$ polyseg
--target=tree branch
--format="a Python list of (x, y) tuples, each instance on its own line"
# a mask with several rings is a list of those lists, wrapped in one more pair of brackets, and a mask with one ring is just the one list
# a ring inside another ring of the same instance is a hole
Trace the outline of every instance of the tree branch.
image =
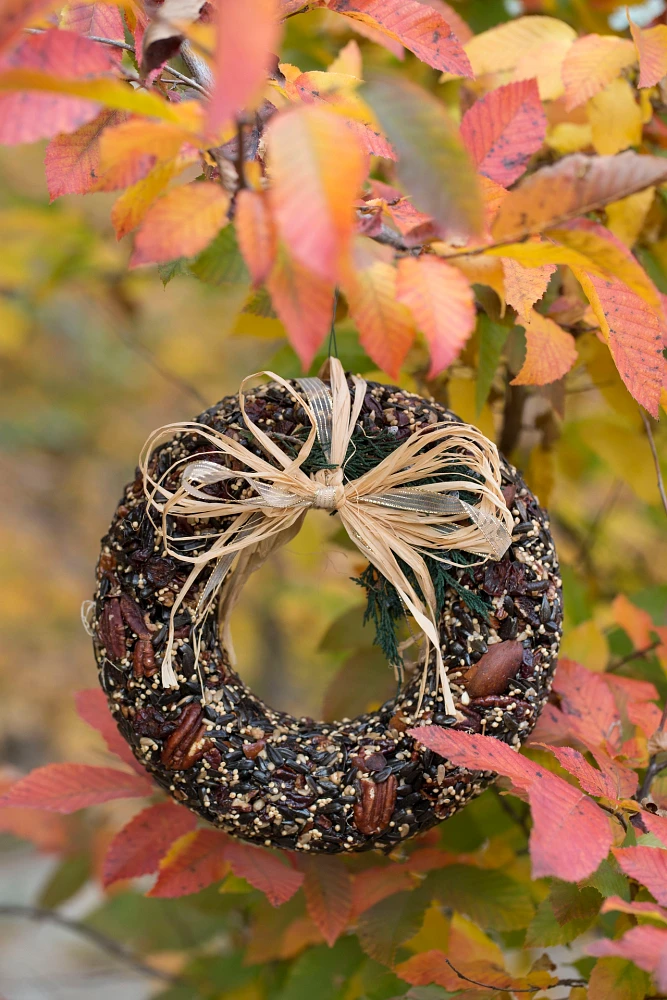
[(630, 653), (608, 666), (606, 672), (613, 672), (632, 660), (640, 658), (644, 658), (651, 652), (660, 646), (662, 643), (660, 639), (656, 639), (646, 646)]
[(534, 985), (527, 988), (501, 987), (483, 983), (470, 978), (459, 971), (447, 957), (445, 962), (459, 978), (474, 985), (497, 992), (527, 993), (544, 992), (562, 986), (575, 987), (587, 985), (587, 981), (583, 979), (560, 979), (555, 983), (547, 987), (538, 986)]
[(145, 962), (118, 942), (85, 924), (65, 916), (55, 910), (33, 906), (14, 904), (0, 905), (0, 917), (23, 918), (31, 921), (51, 923), (80, 936), (84, 938), (138, 973), (158, 979), (171, 985), (180, 985), (184, 982), (182, 978), (154, 967)]

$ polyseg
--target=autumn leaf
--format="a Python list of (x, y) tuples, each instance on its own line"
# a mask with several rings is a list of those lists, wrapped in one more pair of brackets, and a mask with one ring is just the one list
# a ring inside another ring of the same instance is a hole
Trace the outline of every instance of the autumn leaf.
[(116, 111), (105, 109), (93, 120), (70, 134), (60, 134), (55, 136), (47, 147), (45, 155), (45, 170), (50, 199), (53, 200), (66, 194), (84, 194), (94, 189), (98, 181), (100, 169), (100, 140), (106, 129), (112, 127), (122, 121), (123, 115)]
[(150, 806), (140, 812), (116, 834), (109, 846), (102, 868), (102, 880), (105, 887), (119, 880), (137, 877), (155, 872), (161, 860), (175, 841), (194, 830), (196, 823), (195, 815), (176, 803), (169, 801)]
[(635, 45), (640, 67), (639, 79), (637, 85), (641, 88), (653, 87), (660, 82), (667, 73), (667, 25), (659, 24), (654, 27), (643, 29), (630, 20), (630, 27), (633, 41)]
[(13, 51), (0, 61), (0, 89), (18, 90), (16, 93), (0, 94), (0, 142), (9, 145), (53, 137), (59, 133), (72, 132), (96, 118), (100, 110), (99, 105), (90, 100), (31, 92), (29, 78), (24, 89), (19, 86), (4, 88), (1, 81), (12, 77), (12, 73), (45, 76), (50, 73), (57, 85), (66, 88), (69, 83), (86, 89), (92, 76), (109, 72), (114, 65), (109, 49), (73, 32), (50, 29), (38, 34), (29, 36)]
[(112, 715), (104, 692), (100, 688), (80, 690), (74, 695), (77, 713), (89, 726), (98, 731), (103, 738), (110, 752), (118, 757), (142, 777), (146, 778), (146, 771), (136, 759), (127, 743), (119, 733), (115, 720)]
[(334, 287), (332, 283), (323, 279), (292, 257), (284, 245), (279, 244), (273, 269), (266, 282), (275, 311), (285, 327), (290, 342), (294, 348), (305, 370), (309, 367), (317, 351), (329, 330), (331, 322)]
[(414, 337), (415, 332), (414, 321), (408, 308), (397, 300), (397, 272), (391, 264), (379, 260), (345, 278), (342, 287), (347, 299), (350, 315), (358, 330), (360, 341), (366, 352), (378, 366), (392, 377), (396, 377)]
[(585, 214), (642, 189), (659, 183), (667, 178), (667, 165), (663, 159), (628, 151), (619, 155), (591, 157), (580, 154), (565, 157), (552, 166), (545, 167), (528, 177), (502, 202), (492, 228), (494, 240), (510, 242), (532, 233), (540, 233), (576, 216)]
[(141, 71), (146, 75), (163, 64), (178, 53), (184, 37), (183, 31), (190, 25), (197, 21), (207, 7), (206, 0), (143, 0), (143, 5), (149, 21), (141, 35)]
[(158, 876), (154, 886), (147, 894), (151, 897), (170, 898), (193, 894), (222, 879), (228, 867), (225, 856), (228, 840), (224, 833), (211, 829), (200, 829), (184, 833), (174, 842), (159, 862)]
[(185, 164), (179, 165), (176, 160), (168, 160), (156, 164), (147, 175), (125, 190), (116, 201), (111, 211), (111, 219), (118, 241), (140, 225), (150, 208), (161, 194), (166, 190), (172, 180)]
[(406, 865), (391, 864), (387, 867), (374, 867), (355, 875), (352, 888), (352, 916), (356, 918), (366, 910), (395, 893), (412, 889), (417, 883), (417, 878)]
[(237, 841), (230, 841), (225, 850), (225, 856), (229, 862), (234, 875), (243, 878), (255, 888), (264, 893), (272, 906), (279, 906), (288, 901), (298, 890), (304, 881), (304, 875), (280, 860), (278, 856), (264, 849), (247, 845)]
[(348, 870), (340, 858), (321, 856), (302, 859), (301, 867), (305, 875), (304, 888), (309, 915), (322, 934), (328, 945), (332, 947), (347, 925), (352, 909), (352, 880)]
[(482, 223), (482, 208), (480, 191), (473, 167), (453, 123), (441, 102), (412, 82), (390, 78), (378, 78), (364, 88), (363, 92), (398, 154), (397, 173), (418, 208), (432, 216), (447, 236), (469, 237), (479, 233)]
[[(533, 826), (530, 837), (533, 878), (551, 875), (570, 882), (578, 881), (590, 875), (607, 855), (613, 841), (608, 818), (595, 802), (568, 783), (526, 758), (520, 756), (505, 744), (491, 737), (467, 734), (443, 729), (436, 725), (409, 730), (411, 736), (453, 763), (475, 770), (492, 770), (509, 778), (518, 789), (527, 792), (533, 816)], [(568, 837), (564, 829), (575, 822), (578, 830), (577, 838)]]
[(418, 258), (404, 257), (399, 260), (396, 282), (396, 300), (408, 307), (428, 344), (431, 361), (428, 377), (433, 378), (449, 366), (459, 353), (474, 329), (476, 321), (476, 312), (473, 292), (466, 278), (460, 271), (434, 256), (425, 255)]
[(505, 301), (516, 310), (519, 319), (529, 319), (532, 308), (544, 295), (552, 277), (556, 270), (556, 265), (550, 263), (535, 267), (526, 267), (509, 257), (502, 257), (504, 293)]
[(584, 103), (618, 77), (622, 71), (636, 61), (635, 47), (631, 41), (611, 35), (590, 34), (577, 39), (564, 57), (562, 72), (565, 89), (565, 100), (567, 111), (572, 110)]
[(208, 126), (214, 134), (242, 109), (253, 105), (263, 88), (271, 62), (276, 58), (272, 55), (280, 41), (281, 30), (276, 0), (226, 0), (217, 7), (217, 45), (214, 70), (215, 84), (209, 105)]
[(574, 776), (583, 790), (594, 796), (603, 796), (610, 799), (628, 799), (635, 793), (637, 785), (637, 776), (636, 772), (621, 765), (609, 758), (607, 762), (609, 766), (605, 770), (593, 767), (578, 750), (570, 747), (556, 747), (551, 746), (546, 747), (556, 758), (563, 768)]
[(328, 0), (327, 7), (353, 19), (360, 20), (373, 27), (377, 27), (410, 50), (422, 61), (435, 68), (457, 76), (472, 77), (470, 63), (460, 42), (439, 10), (413, 0)]
[(534, 80), (525, 80), (497, 88), (480, 99), (465, 113), (461, 125), (461, 136), (464, 144), (479, 171), (492, 180), (503, 186), (509, 186), (523, 174), (532, 155), (541, 148), (546, 131), (547, 121), (539, 97), (537, 85)]
[(276, 253), (276, 242), (275, 229), (267, 195), (263, 192), (258, 192), (247, 189), (239, 191), (236, 197), (234, 221), (239, 246), (255, 286), (262, 284), (267, 278), (274, 264)]
[(654, 976), (657, 987), (662, 991), (667, 990), (667, 929), (646, 925), (631, 928), (620, 939), (614, 940), (604, 939), (593, 942), (586, 949), (589, 954), (599, 956), (614, 956), (627, 959)]
[(57, 763), (38, 768), (11, 786), (10, 790), (0, 800), (0, 806), (12, 806), (33, 808), (66, 814), (114, 799), (142, 796), (152, 793), (152, 786), (147, 779), (117, 769), (72, 763)]
[(638, 846), (637, 847), (619, 848), (614, 850), (614, 855), (622, 871), (648, 889), (661, 905), (667, 905), (667, 851), (658, 847)]
[(357, 935), (364, 951), (374, 960), (386, 965), (392, 965), (400, 945), (412, 937), (419, 929), (423, 921), (425, 912), (430, 902), (430, 891), (423, 885), (406, 891), (398, 892), (376, 904), (361, 914), (357, 923)]
[[(95, 36), (119, 41), (124, 44), (125, 37), (123, 19), (120, 8), (114, 4), (96, 2), (92, 3), (77, 3), (69, 4), (64, 10), (61, 17), (61, 27), (88, 37)], [(123, 49), (110, 47), (110, 54), (116, 61), (120, 61)]]
[(474, 36), (466, 43), (465, 48), (476, 77), (491, 73), (513, 70), (519, 61), (529, 50), (538, 49), (553, 43), (561, 43), (567, 46), (575, 40), (576, 32), (565, 22), (552, 17), (540, 16), (518, 17)]
[(0, 6), (0, 49), (8, 48), (9, 44), (19, 37), (26, 26), (37, 19), (53, 6), (53, 0), (4, 0)]
[(145, 264), (165, 262), (181, 256), (193, 256), (205, 248), (217, 233), (226, 224), (229, 197), (220, 186), (212, 183), (203, 182), (176, 188), (164, 196), (149, 210), (137, 235), (130, 266)]
[(268, 133), (269, 162), (272, 180), (269, 199), (279, 236), (295, 259), (325, 280), (337, 282), (347, 258), (354, 225), (354, 203), (368, 168), (367, 157), (350, 135), (345, 122), (333, 114), (318, 107), (301, 107), (288, 110), (272, 121)]
[(517, 385), (544, 385), (560, 379), (570, 370), (577, 358), (577, 354), (574, 337), (548, 317), (532, 310), (527, 317), (521, 320), (526, 336), (526, 355), (522, 368), (511, 383)]

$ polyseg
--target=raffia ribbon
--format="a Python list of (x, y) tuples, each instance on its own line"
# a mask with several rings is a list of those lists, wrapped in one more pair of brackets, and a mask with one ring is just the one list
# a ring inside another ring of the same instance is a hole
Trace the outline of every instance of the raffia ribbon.
[[(225, 644), (233, 658), (228, 617), (247, 576), (261, 565), (271, 552), (295, 535), (308, 508), (337, 511), (349, 536), (363, 554), (392, 585), (425, 636), (426, 648), (420, 702), (425, 688), (431, 646), (435, 649), (438, 677), (448, 714), (455, 711), (442, 656), (434, 587), (423, 556), (454, 565), (447, 551), (462, 550), (479, 555), (478, 563), (501, 558), (511, 543), (512, 519), (502, 494), (499, 456), (495, 445), (473, 426), (448, 422), (420, 428), (375, 467), (354, 481), (346, 481), (344, 469), (347, 450), (364, 401), (366, 381), (354, 375), (352, 394), (340, 361), (330, 359), (330, 387), (318, 378), (298, 379), (301, 393), (273, 372), (260, 372), (283, 386), (303, 408), (311, 421), (311, 430), (295, 459), (289, 456), (245, 414), (244, 388), (253, 375), (240, 384), (239, 401), (242, 417), (250, 433), (272, 462), (256, 455), (229, 436), (198, 423), (174, 423), (155, 432), (144, 447), (140, 461), (149, 506), (161, 515), (165, 550), (178, 561), (191, 564), (192, 570), (173, 604), (162, 668), (162, 683), (166, 687), (178, 686), (173, 664), (175, 614), (206, 565), (216, 562), (196, 607), (194, 626), (204, 620), (235, 561), (236, 565), (225, 586), (221, 608)], [(204, 458), (189, 461), (181, 473), (181, 486), (173, 493), (162, 484), (172, 470), (156, 481), (149, 472), (149, 459), (155, 448), (178, 432), (193, 432), (211, 444), (211, 452), (242, 463), (248, 471), (237, 472)], [(205, 536), (213, 541), (204, 553), (186, 555), (167, 531), (168, 515), (190, 518), (235, 518), (226, 530)], [(244, 479), (256, 494), (245, 500), (220, 500), (203, 491), (203, 487), (229, 479)], [(330, 467), (309, 476), (301, 469), (317, 437)], [(451, 481), (413, 485), (464, 464), (473, 475)], [(411, 569), (422, 595), (416, 592), (398, 561)], [(473, 505), (459, 497), (460, 490), (477, 497)], [(199, 657), (197, 631), (194, 627), (195, 656)]]

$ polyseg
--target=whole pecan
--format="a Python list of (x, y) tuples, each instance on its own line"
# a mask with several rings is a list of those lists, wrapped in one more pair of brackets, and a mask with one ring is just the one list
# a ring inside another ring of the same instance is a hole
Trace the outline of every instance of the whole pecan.
[(115, 598), (108, 598), (105, 603), (104, 608), (99, 620), (98, 633), (101, 644), (105, 647), (110, 658), (120, 660), (126, 655), (125, 632), (119, 600)]
[(119, 600), (120, 608), (124, 622), (140, 639), (151, 639), (151, 634), (147, 627), (141, 611), (138, 605), (127, 594), (121, 593)]
[(132, 659), (133, 663), (133, 673), (136, 678), (147, 677), (151, 677), (156, 673), (158, 668), (156, 663), (154, 650), (150, 638), (138, 638), (134, 646)]
[(396, 800), (397, 784), (396, 777), (392, 773), (386, 781), (378, 784), (371, 778), (361, 778), (361, 798), (354, 806), (354, 819), (359, 832), (369, 836), (380, 834), (387, 826), (393, 813)]
[(201, 707), (195, 703), (191, 703), (184, 709), (179, 718), (177, 727), (168, 738), (161, 753), (161, 763), (171, 770), (184, 770), (192, 766), (201, 759), (209, 748), (210, 741), (203, 739), (206, 729), (203, 719), (203, 713)]

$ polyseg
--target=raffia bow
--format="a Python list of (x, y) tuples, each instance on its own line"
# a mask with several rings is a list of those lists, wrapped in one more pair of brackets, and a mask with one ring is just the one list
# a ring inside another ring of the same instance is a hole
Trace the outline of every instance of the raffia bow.
[[(336, 510), (351, 540), (391, 584), (425, 636), (426, 648), (420, 702), (425, 689), (430, 647), (435, 649), (438, 676), (448, 714), (455, 711), (442, 656), (434, 586), (423, 555), (453, 565), (446, 552), (460, 549), (480, 556), (478, 563), (501, 558), (511, 542), (512, 519), (500, 488), (500, 464), (496, 446), (472, 426), (448, 422), (421, 427), (371, 470), (355, 480), (345, 481), (345, 456), (364, 401), (366, 381), (354, 375), (352, 395), (339, 359), (330, 359), (330, 387), (318, 378), (298, 379), (302, 394), (273, 372), (261, 372), (284, 387), (303, 408), (311, 421), (311, 431), (296, 457), (290, 457), (246, 415), (243, 391), (251, 376), (240, 385), (239, 404), (248, 431), (273, 463), (256, 455), (229, 436), (198, 423), (176, 423), (158, 430), (146, 443), (140, 461), (149, 506), (161, 514), (165, 549), (175, 559), (193, 566), (172, 607), (168, 635), (162, 666), (163, 686), (178, 686), (173, 666), (174, 620), (177, 610), (206, 565), (216, 562), (196, 607), (194, 626), (204, 620), (231, 568), (237, 563), (225, 586), (220, 614), (225, 644), (233, 659), (228, 617), (246, 578), (277, 548), (296, 534), (308, 508)], [(193, 432), (211, 444), (211, 453), (241, 462), (248, 471), (237, 472), (204, 458), (189, 461), (182, 473), (180, 487), (173, 493), (162, 484), (173, 470), (169, 469), (158, 483), (149, 472), (149, 459), (155, 448), (177, 432)], [(190, 518), (235, 518), (226, 530), (204, 536), (213, 540), (205, 552), (185, 555), (167, 532), (168, 515)], [(245, 479), (255, 494), (246, 499), (220, 500), (203, 491), (204, 487), (230, 479)], [(317, 437), (329, 466), (309, 477), (302, 469)], [(472, 475), (437, 483), (427, 481), (464, 464)], [(410, 569), (421, 593), (417, 593), (398, 560)], [(459, 497), (460, 490), (477, 497), (473, 505)], [(193, 628), (195, 655), (199, 658), (197, 630)]]

